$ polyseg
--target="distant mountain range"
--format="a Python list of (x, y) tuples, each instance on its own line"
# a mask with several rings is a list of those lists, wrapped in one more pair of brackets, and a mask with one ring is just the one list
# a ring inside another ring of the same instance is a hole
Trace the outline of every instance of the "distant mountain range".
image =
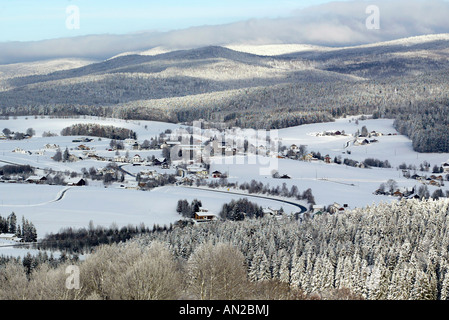
[(254, 113), (264, 112), (265, 122), (267, 115), (279, 117), (273, 110), (291, 113), (295, 117), (306, 117), (304, 113), (324, 112), (333, 115), (379, 108), (379, 84), (385, 83), (383, 90), (391, 91), (390, 85), (396, 88), (403, 87), (401, 95), (384, 98), (382, 103), (399, 104), (407, 103), (415, 84), (437, 84), (442, 96), (446, 85), (445, 79), (449, 66), (449, 33), (403, 39), (369, 45), (337, 48), (301, 45), (271, 45), (258, 46), (230, 45), (226, 47), (212, 46), (182, 50), (171, 50), (167, 48), (156, 48), (142, 52), (124, 53), (104, 61), (63, 60), (16, 64), (0, 66), (0, 112), (7, 114), (31, 112), (40, 113), (73, 112), (77, 114), (94, 114), (102, 107), (102, 114), (170, 121), (188, 121), (198, 117), (221, 121), (240, 118), (235, 114), (240, 114), (244, 118), (254, 118)]

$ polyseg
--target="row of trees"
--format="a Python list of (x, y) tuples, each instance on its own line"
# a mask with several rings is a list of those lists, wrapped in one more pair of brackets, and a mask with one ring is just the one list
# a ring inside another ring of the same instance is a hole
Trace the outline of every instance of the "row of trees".
[(249, 182), (243, 182), (239, 184), (238, 182), (232, 183), (228, 182), (226, 178), (222, 179), (206, 182), (208, 181), (197, 181), (197, 186), (203, 185), (204, 186), (208, 186), (210, 188), (229, 188), (238, 189), (242, 191), (246, 191), (250, 194), (260, 194), (272, 196), (278, 196), (290, 198), (294, 198), (298, 200), (304, 200), (313, 206), (315, 203), (315, 199), (313, 195), (312, 190), (309, 188), (301, 192), (296, 185), (292, 185), (290, 189), (288, 188), (286, 183), (283, 183), (280, 187), (279, 185), (271, 187), (269, 184), (265, 184), (261, 181), (257, 181), (253, 179)]
[(195, 213), (197, 213), (202, 206), (202, 202), (200, 200), (194, 199), (191, 203), (191, 204), (185, 199), (183, 200), (178, 200), (176, 211), (185, 218), (194, 218)]
[(26, 176), (34, 173), (34, 169), (29, 165), (6, 165), (2, 167), (0, 167), (0, 176), (23, 175)]
[(37, 242), (37, 232), (35, 227), (33, 223), (22, 217), (22, 224), (18, 223), (16, 214), (13, 211), (11, 214), (4, 218), (0, 215), (0, 233), (7, 233), (14, 234), (18, 237), (22, 239), (23, 242)]
[(65, 228), (56, 233), (52, 233), (45, 236), (36, 247), (37, 249), (44, 250), (59, 251), (75, 255), (90, 253), (95, 247), (106, 244), (110, 244), (124, 242), (136, 236), (152, 232), (164, 230), (165, 229), (154, 225), (152, 229), (151, 229), (143, 224), (143, 223), (137, 226), (127, 225), (119, 228), (116, 224), (108, 228), (93, 225), (93, 221), (90, 221), (89, 226), (86, 228), (72, 229), (74, 228)]
[(90, 136), (106, 138), (116, 140), (123, 140), (129, 138), (133, 139), (137, 139), (137, 134), (133, 131), (129, 129), (125, 128), (121, 128), (113, 126), (106, 126), (93, 123), (89, 123), (87, 124), (76, 124), (69, 127), (64, 128), (61, 132), (61, 136)]
[(26, 136), (31, 137), (35, 135), (35, 130), (32, 128), (28, 128), (26, 131), (26, 133), (20, 132), (13, 132), (8, 128), (4, 128), (2, 131), (4, 135), (7, 139), (17, 140), (21, 140), (25, 138)]
[(234, 221), (241, 221), (248, 218), (248, 219), (255, 218), (260, 218), (264, 216), (264, 212), (262, 207), (256, 204), (251, 202), (248, 199), (244, 198), (237, 200), (233, 200), (229, 203), (225, 203), (219, 213), (219, 215), (222, 219)]

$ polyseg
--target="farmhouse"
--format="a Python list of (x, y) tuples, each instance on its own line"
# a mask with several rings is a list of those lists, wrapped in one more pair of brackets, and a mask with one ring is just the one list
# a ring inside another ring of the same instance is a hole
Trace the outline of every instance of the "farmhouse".
[(137, 142), (136, 142), (131, 146), (132, 148), (132, 150), (141, 150), (141, 147), (139, 143)]
[(132, 160), (133, 164), (141, 164), (143, 161), (142, 157), (138, 154), (136, 154), (133, 158)]
[(153, 165), (156, 166), (162, 166), (162, 165), (167, 163), (167, 162), (166, 158), (157, 158), (153, 160)]
[(344, 212), (345, 210), (349, 208), (347, 204), (342, 205), (344, 206), (339, 205), (341, 204), (335, 203), (329, 207), (329, 212), (333, 214), (338, 213)]
[(448, 161), (442, 164), (441, 166), (443, 169), (444, 173), (449, 173), (449, 159)]
[(34, 153), (37, 155), (43, 156), (45, 154), (45, 150), (39, 150)]
[(46, 180), (47, 182), (47, 178), (44, 176), (30, 176), (27, 180), (26, 178), (26, 182), (30, 183), (41, 184), (45, 183)]
[(213, 172), (212, 173), (212, 178), (220, 178), (222, 177), (222, 173), (219, 171), (215, 171)]
[(208, 173), (208, 170), (201, 166), (193, 165), (189, 166), (187, 166), (187, 173), (190, 174), (194, 174), (200, 176), (207, 177)]
[(18, 242), (21, 241), (21, 238), (18, 238), (15, 234), (9, 233), (1, 233), (0, 236), (0, 240), (5, 240)]
[(137, 141), (135, 139), (129, 138), (127, 139), (125, 139), (124, 142), (126, 145), (130, 145), (130, 146), (134, 145)]
[(28, 152), (19, 147), (17, 147), (11, 152), (22, 154), (26, 154)]
[(66, 182), (68, 186), (84, 186), (86, 185), (86, 181), (85, 180), (81, 178), (82, 179), (76, 178), (71, 178), (66, 181)]
[(84, 145), (80, 145), (75, 149), (80, 150), (90, 150), (90, 148)]
[(319, 215), (324, 213), (325, 212), (325, 208), (324, 205), (313, 205), (312, 210), (313, 208), (313, 214)]
[(217, 219), (217, 217), (215, 214), (211, 213), (205, 208), (200, 208), (199, 211), (194, 214), (194, 218), (197, 222), (201, 222), (212, 221)]
[(58, 149), (59, 147), (59, 145), (53, 144), (47, 144), (43, 147), (46, 149)]
[(115, 156), (113, 160), (115, 162), (121, 163), (125, 163), (127, 162), (127, 158), (125, 156), (117, 155), (119, 156)]

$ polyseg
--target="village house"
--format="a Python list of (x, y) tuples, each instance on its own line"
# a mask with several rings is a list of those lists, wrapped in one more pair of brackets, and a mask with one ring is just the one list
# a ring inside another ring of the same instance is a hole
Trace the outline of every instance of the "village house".
[(401, 191), (397, 190), (393, 193), (393, 196), (397, 197), (402, 198), (404, 195)]
[(305, 155), (304, 155), (302, 159), (305, 161), (310, 161), (308, 162), (312, 161), (313, 157), (314, 156), (310, 153), (309, 153)]
[(195, 165), (189, 165), (191, 166), (187, 166), (187, 174), (193, 174), (204, 177), (207, 177), (209, 173), (207, 169), (201, 166)]
[(39, 150), (34, 153), (37, 155), (43, 156), (45, 154), (45, 150)]
[(373, 131), (368, 135), (373, 136), (375, 136), (380, 137), (378, 136), (383, 136), (383, 134), (379, 132)]
[(329, 207), (329, 212), (332, 214), (339, 213), (343, 212), (349, 208), (347, 203), (342, 206), (339, 204), (335, 202), (334, 204)]
[(324, 205), (313, 205), (312, 209), (312, 213), (317, 215), (321, 214), (325, 212), (325, 209)]
[(281, 216), (282, 214), (282, 210), (278, 209), (274, 209), (267, 207), (269, 208), (263, 208), (263, 211), (264, 215), (277, 216)]
[(437, 186), (440, 187), (441, 185), (441, 183), (439, 181), (435, 180), (433, 180), (433, 179), (429, 181), (429, 185), (433, 186)]
[(1, 233), (0, 236), (0, 240), (5, 240), (9, 241), (20, 242), (22, 239), (16, 236), (15, 234), (11, 233)]
[(354, 146), (357, 146), (370, 144), (370, 141), (367, 139), (360, 139), (362, 140), (356, 139), (358, 140), (354, 141)]
[(165, 163), (167, 163), (167, 162), (166, 158), (155, 158), (152, 162), (153, 165), (156, 166), (161, 166)]
[(220, 178), (222, 177), (222, 173), (219, 171), (215, 171), (213, 172), (212, 173), (212, 178)]
[(93, 159), (99, 161), (105, 161), (107, 160), (103, 157), (96, 155), (98, 154), (92, 153), (88, 153), (87, 156), (88, 158)]
[(27, 154), (28, 152), (23, 149), (19, 147), (17, 147), (11, 152), (21, 154)]
[(42, 184), (46, 182), (47, 180), (48, 179), (44, 176), (29, 176), (25, 181), (29, 183)]
[(141, 164), (143, 161), (142, 157), (138, 154), (137, 154), (133, 157), (132, 162), (134, 165), (139, 164)]
[(75, 149), (78, 150), (91, 150), (90, 147), (88, 147), (84, 145), (80, 145)]
[(212, 221), (217, 219), (217, 216), (214, 214), (210, 212), (205, 208), (200, 207), (198, 212), (195, 212), (194, 217), (194, 219), (198, 222), (203, 222)]
[(129, 138), (124, 140), (124, 144), (131, 146), (135, 144), (136, 143), (138, 142), (134, 139)]
[(132, 150), (141, 150), (141, 147), (139, 143), (137, 142), (136, 142), (131, 146)]
[(71, 162), (75, 162), (83, 159), (79, 157), (72, 154), (70, 154), (68, 158), (68, 161)]
[(448, 161), (442, 164), (441, 166), (443, 169), (444, 173), (449, 173), (449, 159)]
[(127, 163), (128, 161), (129, 160), (125, 157), (127, 156), (117, 155), (115, 157), (114, 155), (113, 162), (120, 163)]
[(59, 145), (53, 144), (47, 144), (43, 147), (46, 149), (58, 149), (59, 147)]
[(154, 179), (158, 177), (159, 175), (157, 171), (155, 170), (143, 170), (139, 172), (141, 178), (144, 179)]
[(68, 186), (84, 186), (88, 183), (85, 182), (87, 181), (82, 178), (69, 178), (64, 180)]
[(167, 148), (170, 146), (165, 142), (163, 142), (160, 147), (162, 149)]

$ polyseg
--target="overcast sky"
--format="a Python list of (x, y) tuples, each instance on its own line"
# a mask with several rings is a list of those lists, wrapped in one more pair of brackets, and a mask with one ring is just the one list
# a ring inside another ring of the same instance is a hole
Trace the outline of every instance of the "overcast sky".
[[(339, 1), (313, 0), (205, 0), (185, 1), (177, 0), (159, 1), (137, 0), (118, 1), (108, 0), (0, 0), (0, 63), (7, 63), (64, 57), (105, 59), (122, 52), (149, 49), (156, 46), (183, 48), (240, 43), (258, 44), (297, 43), (336, 46), (362, 44), (426, 34), (449, 33), (449, 2), (444, 0), (376, 0), (372, 1), (358, 0)], [(375, 5), (379, 10), (378, 28), (372, 29), (367, 28), (366, 20), (374, 13), (366, 11), (369, 5)]]
[[(30, 41), (95, 34), (122, 34), (145, 31), (167, 31), (195, 26), (225, 24), (255, 18), (269, 18), (284, 17), (290, 15), (293, 11), (313, 5), (329, 2), (325, 0), (196, 0), (157, 0), (129, 0), (125, 1), (101, 0), (0, 0), (0, 30), (8, 30), (0, 33), (0, 42), (9, 41)], [(69, 6), (75, 6), (79, 8), (80, 20), (79, 29), (71, 29), (66, 27), (66, 22), (70, 15), (66, 10)]]

